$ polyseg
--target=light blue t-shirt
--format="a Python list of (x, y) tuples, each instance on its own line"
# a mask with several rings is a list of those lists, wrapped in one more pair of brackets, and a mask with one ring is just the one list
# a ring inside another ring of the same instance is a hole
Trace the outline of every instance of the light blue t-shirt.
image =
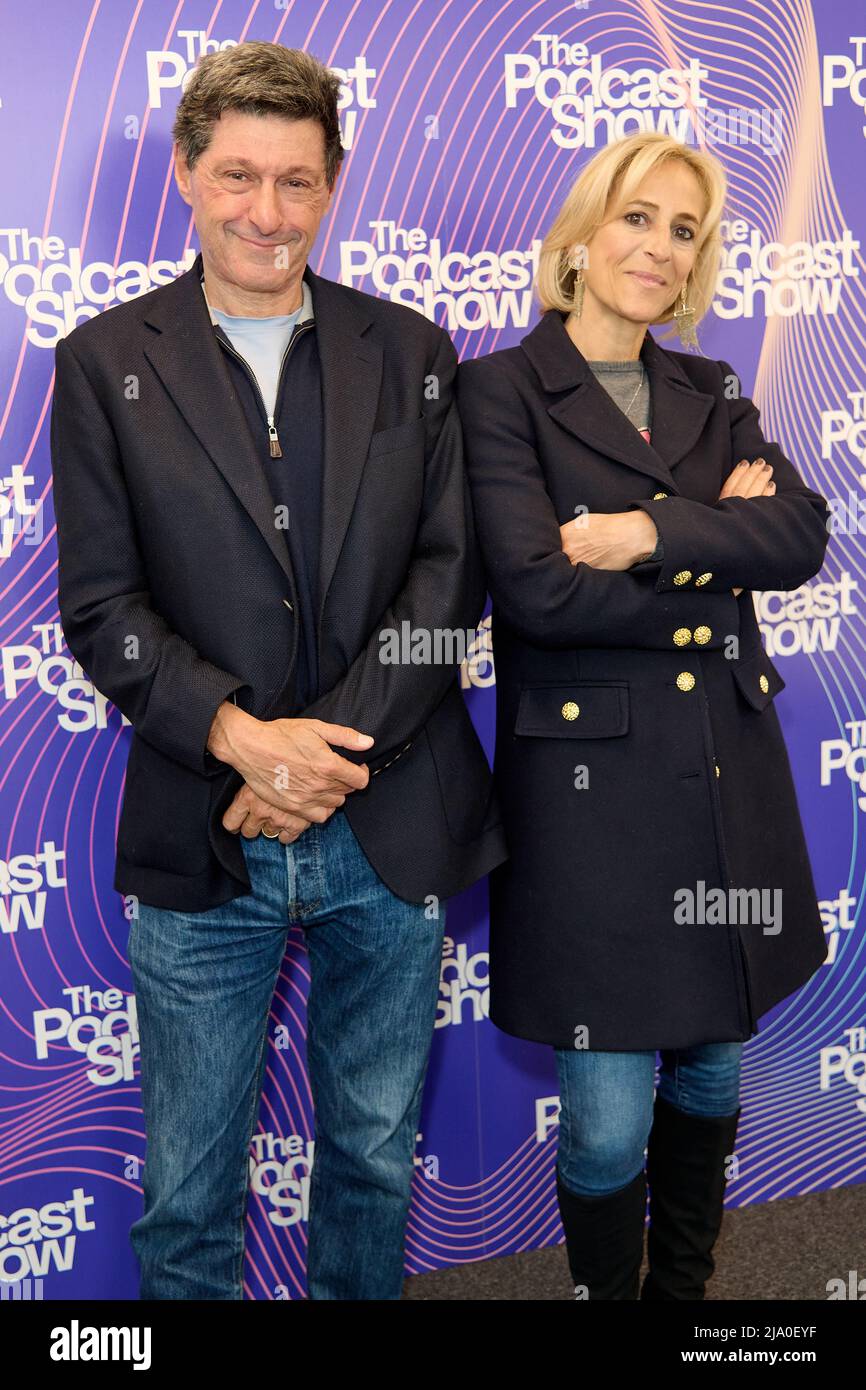
[(223, 329), (240, 355), (245, 359), (256, 377), (268, 417), (274, 415), (278, 382), (283, 355), (291, 337), (293, 329), (303, 309), (303, 303), (293, 314), (263, 317), (246, 317), (230, 315), (216, 308), (211, 309), (212, 316)]
[(302, 303), (298, 310), (289, 315), (258, 317), (234, 316), (212, 307), (204, 292), (204, 277), (201, 276), (201, 287), (212, 322), (220, 325), (237, 351), (247, 362), (257, 381), (269, 417), (274, 415), (277, 388), (283, 355), (298, 321), (313, 320), (312, 297), (308, 282), (302, 280)]

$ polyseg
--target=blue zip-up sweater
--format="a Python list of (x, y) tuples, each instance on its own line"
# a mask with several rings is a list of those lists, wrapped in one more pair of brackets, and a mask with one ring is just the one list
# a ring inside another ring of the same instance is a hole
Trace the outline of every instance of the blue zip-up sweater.
[(265, 408), (257, 384), (221, 326), (213, 328), (225, 352), (226, 362), (245, 412), (275, 504), (287, 509), (289, 525), (284, 531), (295, 579), (299, 628), (293, 713), (300, 713), (319, 695), (316, 632), (319, 596), (318, 580), (321, 521), (321, 495), (323, 428), (320, 365), (314, 323), (296, 323), (283, 363), (273, 418), (281, 457), (273, 457)]

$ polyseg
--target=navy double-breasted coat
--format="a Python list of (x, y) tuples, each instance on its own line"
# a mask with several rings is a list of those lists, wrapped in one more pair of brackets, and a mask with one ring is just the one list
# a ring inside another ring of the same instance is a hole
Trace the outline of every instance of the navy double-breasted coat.
[[(736, 389), (736, 376), (727, 362), (663, 349), (648, 330), (641, 349), (652, 391), (651, 446), (615, 405), (566, 333), (563, 314), (549, 309), (519, 345), (460, 365), (458, 387), (468, 473), (490, 594), (497, 695), (496, 779), (510, 857), (491, 873), (491, 1019), (508, 1033), (562, 1047), (633, 1051), (750, 1038), (761, 1015), (809, 979), (827, 953), (792, 776), (774, 702), (785, 682), (762, 648), (750, 590), (792, 590), (821, 569), (828, 535), (826, 502), (805, 485), (777, 443), (764, 439), (755, 404)], [(654, 519), (665, 557), (618, 573), (570, 562), (561, 549), (560, 527), (580, 511), (619, 512), (640, 506)], [(777, 491), (773, 497), (717, 499), (724, 481), (740, 458), (770, 462)]]

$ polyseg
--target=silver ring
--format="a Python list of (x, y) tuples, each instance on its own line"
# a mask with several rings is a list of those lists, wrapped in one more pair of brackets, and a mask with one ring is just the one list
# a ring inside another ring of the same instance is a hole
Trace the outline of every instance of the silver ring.
[(261, 832), (266, 838), (271, 839), (278, 838), (281, 832), (279, 831), (269, 834), (263, 827)]

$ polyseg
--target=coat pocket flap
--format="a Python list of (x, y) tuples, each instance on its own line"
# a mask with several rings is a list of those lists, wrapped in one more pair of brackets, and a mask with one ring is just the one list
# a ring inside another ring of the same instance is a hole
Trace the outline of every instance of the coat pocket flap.
[(368, 451), (368, 457), (374, 456), (424, 444), (426, 435), (426, 420), (424, 416), (420, 416), (414, 420), (378, 431), (371, 435)]
[(628, 731), (628, 682), (573, 682), (568, 684), (527, 687), (522, 690), (514, 732), (523, 735), (551, 738), (599, 738), (623, 735)]
[(731, 667), (733, 676), (745, 700), (756, 710), (763, 710), (785, 686), (785, 682), (763, 650), (759, 655), (731, 662)]

